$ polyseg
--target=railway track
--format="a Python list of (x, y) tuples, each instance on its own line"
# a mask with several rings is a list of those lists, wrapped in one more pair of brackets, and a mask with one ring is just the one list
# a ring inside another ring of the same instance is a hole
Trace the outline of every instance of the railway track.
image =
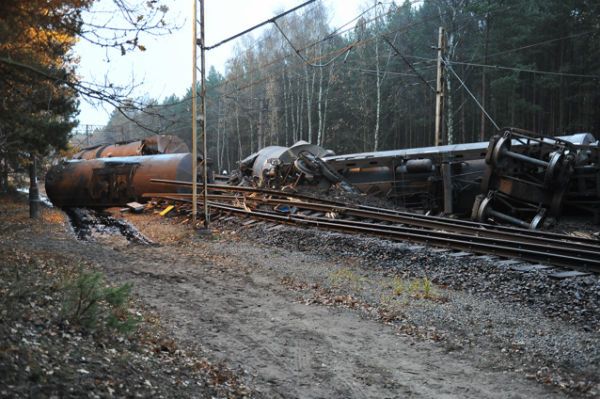
[[(405, 241), (485, 255), (492, 255), (588, 272), (600, 273), (600, 241), (596, 240), (559, 234), (484, 224), (469, 221), (415, 214), (368, 206), (352, 206), (339, 201), (323, 200), (310, 196), (265, 189), (219, 185), (209, 185), (208, 189), (211, 193), (207, 199), (211, 208), (220, 212), (285, 224), (319, 228), (342, 232), (367, 234), (397, 241)], [(147, 193), (143, 196), (191, 203), (191, 193)], [(162, 179), (160, 182), (182, 187), (192, 183)]]

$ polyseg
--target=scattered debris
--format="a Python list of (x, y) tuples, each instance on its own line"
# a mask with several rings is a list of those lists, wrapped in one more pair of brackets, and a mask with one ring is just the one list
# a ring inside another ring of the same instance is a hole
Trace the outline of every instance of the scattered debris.
[(166, 208), (159, 213), (161, 217), (162, 215), (163, 217), (170, 213), (175, 207), (174, 205), (168, 205)]

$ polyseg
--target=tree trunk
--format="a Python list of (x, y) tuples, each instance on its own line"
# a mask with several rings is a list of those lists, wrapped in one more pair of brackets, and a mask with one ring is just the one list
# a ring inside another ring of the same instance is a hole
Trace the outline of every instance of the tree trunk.
[(375, 37), (375, 53), (376, 75), (376, 114), (375, 119), (374, 140), (373, 151), (378, 151), (379, 145), (379, 133), (380, 123), (381, 101), (381, 88), (382, 78), (380, 75), (379, 49), (379, 40)]
[(307, 141), (311, 143), (313, 138), (312, 127), (312, 100), (313, 96), (315, 79), (316, 75), (316, 71), (313, 69), (312, 77), (309, 79), (308, 69), (308, 65), (304, 64), (305, 78), (306, 95), (307, 119)]
[(35, 154), (30, 154), (30, 162), (31, 160), (29, 171), (30, 186), (29, 189), (29, 202), (30, 218), (37, 219), (40, 217), (40, 201), (38, 185), (37, 178), (37, 162)]
[(298, 79), (298, 115), (297, 115), (299, 131), (299, 140), (303, 140), (303, 125), (304, 117), (303, 119), (304, 107), (304, 91), (301, 86), (301, 82), (299, 77)]
[(257, 150), (261, 150), (264, 146), (263, 139), (264, 130), (263, 132), (263, 102), (262, 98), (259, 102), (258, 127), (257, 125)]
[(332, 83), (333, 71), (335, 65), (335, 61), (330, 65), (327, 86), (325, 93), (324, 105), (323, 114), (323, 121), (321, 141), (318, 145), (325, 146), (325, 135), (327, 123), (327, 118), (328, 100), (329, 96), (328, 95), (331, 84)]
[[(446, 91), (445, 96), (446, 120), (447, 144), (454, 144), (455, 139), (454, 136), (454, 119), (453, 106), (452, 85), (452, 81), (450, 78), (449, 74), (446, 74)], [(455, 47), (454, 33), (449, 33), (447, 45), (448, 49), (448, 60), (452, 60)]]
[(323, 125), (323, 68), (319, 68), (319, 77), (317, 106), (318, 126), (316, 145), (321, 145), (322, 141)]
[(283, 95), (284, 105), (283, 103), (284, 111), (284, 127), (285, 131), (284, 136), (284, 145), (289, 147), (289, 127), (290, 129), (289, 122), (289, 109), (287, 88), (286, 77), (286, 71), (287, 67), (282, 68), (282, 81)]
[[(481, 124), (480, 131), (480, 141), (485, 141), (486, 137), (486, 117), (484, 111), (483, 111), (486, 107), (487, 88), (486, 75), (486, 68), (482, 68), (482, 78), (481, 99), (482, 109), (480, 119)], [(484, 64), (488, 65), (488, 54), (489, 34), (489, 30), (490, 18), (488, 12), (485, 19), (485, 25), (484, 52)]]

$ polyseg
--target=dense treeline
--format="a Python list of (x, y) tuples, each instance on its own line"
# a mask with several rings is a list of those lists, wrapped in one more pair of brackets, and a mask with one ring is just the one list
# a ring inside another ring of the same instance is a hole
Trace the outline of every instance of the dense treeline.
[(69, 51), (75, 43), (75, 35), (80, 29), (80, 11), (90, 5), (90, 1), (82, 0), (66, 0), (56, 1), (38, 0), (25, 2), (8, 0), (0, 3), (0, 99), (0, 182), (0, 189), (7, 188), (9, 167), (15, 168), (23, 154), (44, 153), (51, 147), (59, 148), (67, 145), (69, 131), (77, 124), (74, 117), (77, 111), (76, 93), (72, 86), (75, 81), (75, 75), (73, 58)]
[[(515, 126), (548, 134), (590, 130), (600, 137), (600, 2), (588, 0), (426, 0), (422, 2), (383, 5), (367, 3), (363, 15), (335, 31), (329, 26), (327, 9), (321, 2), (302, 13), (280, 19), (256, 40), (247, 40), (229, 60), (223, 75), (211, 68), (207, 80), (207, 133), (210, 156), (220, 169), (231, 169), (239, 159), (267, 145), (289, 145), (301, 139), (344, 153), (432, 145), (434, 136), (436, 53), (439, 25), (446, 29), (446, 73), (445, 142), (469, 142), (489, 139), (495, 129), (468, 92), (473, 94), (499, 126)], [(159, 132), (176, 134), (189, 142), (191, 137), (190, 92), (180, 95), (173, 95), (160, 103), (153, 101), (144, 111), (132, 109), (129, 115), (115, 112), (105, 130), (105, 139), (119, 140)]]
[[(113, 49), (119, 54), (146, 50), (140, 41), (143, 33), (159, 34), (168, 32), (169, 25), (162, 19), (169, 9), (158, 0), (112, 1), (113, 13), (93, 12), (91, 7), (99, 1), (92, 0), (1, 0), (0, 5), (0, 191), (9, 190), (9, 173), (22, 170), (34, 159), (40, 159), (57, 150), (67, 148), (70, 134), (77, 124), (78, 98), (82, 96), (122, 107), (128, 88), (82, 81), (76, 72), (78, 60), (72, 50), (77, 40), (85, 40), (108, 50)], [(92, 13), (91, 22), (85, 23), (83, 13)], [(121, 18), (113, 18), (116, 12)]]

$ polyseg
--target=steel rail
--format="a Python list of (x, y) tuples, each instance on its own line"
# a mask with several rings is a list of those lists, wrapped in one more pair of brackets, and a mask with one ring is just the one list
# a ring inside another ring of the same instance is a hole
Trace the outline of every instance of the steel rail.
[[(557, 240), (581, 243), (595, 246), (600, 245), (600, 240), (566, 235), (557, 233), (524, 229), (516, 227), (489, 224), (472, 221), (436, 216), (426, 215), (364, 205), (351, 206), (350, 204), (344, 202), (325, 199), (303, 194), (290, 193), (269, 189), (262, 189), (250, 187), (222, 185), (209, 184), (209, 189), (213, 191), (230, 191), (260, 193), (282, 197), (288, 197), (308, 200), (343, 207), (351, 207), (374, 212), (378, 214), (395, 215), (411, 218), (412, 220), (438, 221), (456, 226), (469, 226), (480, 231), (490, 231), (492, 230), (518, 234), (522, 236), (528, 236), (537, 238), (544, 237)], [(192, 182), (163, 179), (150, 179), (153, 181), (168, 184), (189, 186)]]
[[(600, 258), (596, 256), (589, 258), (574, 258), (567, 248), (560, 248), (561, 253), (550, 253), (537, 250), (538, 247), (532, 244), (524, 244), (518, 241), (498, 240), (478, 236), (452, 235), (442, 232), (362, 222), (342, 220), (334, 220), (304, 216), (290, 215), (286, 216), (263, 211), (250, 211), (246, 209), (215, 202), (210, 202), (211, 208), (265, 220), (298, 225), (310, 226), (344, 232), (370, 234), (397, 241), (405, 241), (466, 251), (476, 254), (482, 254), (521, 259), (528, 262), (541, 263), (590, 272), (600, 272)], [(179, 197), (173, 197), (168, 199), (184, 202), (190, 202), (191, 200)]]
[[(524, 235), (516, 233), (454, 224), (454, 219), (431, 220), (419, 218), (414, 218), (410, 215), (399, 215), (381, 214), (376, 212), (344, 206), (334, 206), (320, 203), (295, 201), (284, 199), (278, 199), (259, 197), (237, 197), (247, 203), (294, 206), (300, 209), (307, 209), (322, 212), (335, 212), (342, 215), (395, 223), (418, 227), (445, 231), (503, 240), (517, 240), (525, 244), (535, 244), (551, 252), (555, 248), (568, 244), (573, 256), (580, 257), (591, 254), (600, 257), (600, 244), (593, 245), (570, 240), (570, 236), (560, 236), (562, 239), (548, 238), (541, 236)], [(149, 193), (143, 196), (158, 197), (171, 194)], [(186, 197), (190, 194), (177, 194), (176, 197)], [(217, 195), (211, 198), (218, 198)]]
[(377, 214), (367, 211), (345, 207), (336, 207), (330, 208), (318, 204), (302, 203), (294, 201), (270, 199), (271, 200), (262, 200), (258, 198), (249, 198), (246, 202), (276, 203), (280, 205), (288, 205), (311, 210), (326, 212), (338, 212), (346, 216), (352, 216), (376, 220), (403, 224), (436, 230), (442, 229), (447, 232), (454, 232), (476, 236), (504, 240), (517, 240), (522, 243), (527, 244), (532, 244), (547, 248), (550, 253), (555, 248), (565, 245), (569, 245), (569, 251), (576, 257), (581, 257), (585, 254), (594, 255), (600, 257), (600, 245), (592, 245), (575, 242), (569, 242), (568, 239), (563, 240), (549, 239), (544, 237), (526, 236), (494, 230), (484, 230), (467, 226), (454, 225), (450, 222), (442, 221), (429, 221), (421, 218), (417, 223), (412, 218), (403, 216), (395, 216)]

